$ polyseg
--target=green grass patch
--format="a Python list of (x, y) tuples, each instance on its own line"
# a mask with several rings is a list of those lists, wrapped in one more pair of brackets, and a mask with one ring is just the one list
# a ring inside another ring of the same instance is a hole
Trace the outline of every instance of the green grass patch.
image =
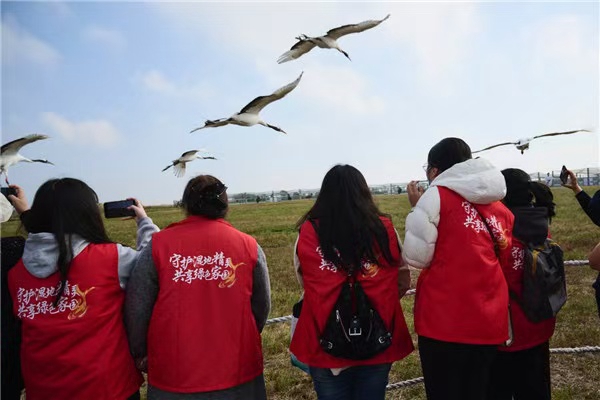
[[(292, 306), (300, 296), (302, 290), (296, 281), (292, 262), (294, 242), (297, 234), (295, 227), (296, 222), (313, 204), (314, 200), (297, 200), (278, 203), (251, 203), (232, 206), (227, 219), (237, 228), (255, 237), (265, 251), (269, 266), (272, 291), (272, 305), (271, 318), (290, 314)], [(588, 266), (581, 267), (569, 266), (567, 270), (569, 300), (558, 316), (556, 332), (551, 342), (551, 347), (576, 347), (586, 345), (600, 346), (600, 325), (591, 286), (596, 274)], [(266, 380), (269, 399), (316, 399), (310, 378), (300, 370), (291, 366), (288, 353), (289, 339), (289, 323), (280, 323), (265, 327), (263, 335)], [(600, 230), (585, 215), (570, 190), (562, 188), (554, 188), (557, 215), (551, 225), (552, 236), (565, 250), (565, 259), (584, 259), (600, 238)], [(600, 399), (600, 353), (576, 355), (551, 355), (554, 399)], [(376, 196), (380, 209), (392, 216), (394, 224), (403, 238), (405, 217), (410, 210), (406, 195)], [(394, 365), (390, 377), (390, 383), (422, 376), (417, 351)], [(135, 225), (134, 221), (105, 220), (110, 237), (114, 240), (130, 246), (135, 246)], [(147, 213), (161, 229), (183, 218), (181, 210), (170, 207), (147, 207)], [(420, 384), (413, 387), (398, 389), (388, 392), (387, 399), (425, 399), (424, 387)], [(406, 319), (416, 345), (412, 318), (413, 297), (407, 297), (401, 301)], [(19, 225), (18, 220), (14, 218), (1, 226), (3, 236), (14, 235)], [(411, 271), (413, 288), (419, 272)], [(588, 193), (592, 193), (599, 188), (587, 188)]]

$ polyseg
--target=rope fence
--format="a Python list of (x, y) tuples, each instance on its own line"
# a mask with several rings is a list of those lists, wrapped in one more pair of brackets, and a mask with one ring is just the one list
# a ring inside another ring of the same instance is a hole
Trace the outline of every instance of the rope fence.
[[(583, 347), (569, 348), (556, 348), (550, 349), (550, 354), (571, 354), (594, 353), (600, 352), (600, 346), (581, 346)], [(386, 388), (387, 391), (411, 386), (419, 384), (424, 382), (424, 378), (422, 377), (415, 378), (387, 385)], [(266, 325), (269, 325), (277, 323), (291, 321), (292, 319), (292, 315), (273, 318), (266, 321)], [(564, 262), (564, 266), (582, 266), (590, 264), (588, 260), (568, 260)], [(405, 294), (405, 296), (415, 295), (417, 289), (410, 289)]]

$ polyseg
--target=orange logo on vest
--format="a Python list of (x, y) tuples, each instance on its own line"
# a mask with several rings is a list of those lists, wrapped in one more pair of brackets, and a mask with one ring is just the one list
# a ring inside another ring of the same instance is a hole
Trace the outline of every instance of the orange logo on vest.
[(89, 292), (96, 288), (94, 286), (83, 292), (79, 289), (78, 285), (74, 285), (76, 293), (81, 297), (75, 300), (77, 304), (73, 310), (69, 313), (68, 318), (70, 320), (83, 317), (87, 311), (87, 305), (86, 296), (88, 292)]

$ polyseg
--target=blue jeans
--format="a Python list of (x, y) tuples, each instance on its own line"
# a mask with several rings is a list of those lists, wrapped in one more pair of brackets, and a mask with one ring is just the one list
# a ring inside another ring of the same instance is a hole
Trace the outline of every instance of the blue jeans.
[(309, 367), (309, 372), (312, 377), (315, 390), (319, 400), (372, 400), (385, 399), (385, 395), (389, 372), (391, 368), (391, 363), (386, 364), (381, 364), (351, 367), (342, 371), (338, 376), (334, 376), (330, 369)]

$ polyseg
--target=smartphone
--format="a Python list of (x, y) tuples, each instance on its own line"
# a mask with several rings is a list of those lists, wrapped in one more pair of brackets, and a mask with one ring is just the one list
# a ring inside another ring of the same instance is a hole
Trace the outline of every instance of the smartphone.
[(16, 197), (16, 189), (11, 187), (1, 187), (0, 190), (3, 195), (8, 198), (9, 195), (15, 195)]
[(560, 177), (562, 184), (566, 184), (569, 177), (568, 171), (565, 165), (563, 165), (561, 170)]
[(120, 200), (122, 201), (104, 202), (104, 213), (106, 218), (111, 218), (124, 217), (135, 216), (134, 210), (127, 209), (127, 207), (134, 205), (134, 200)]

